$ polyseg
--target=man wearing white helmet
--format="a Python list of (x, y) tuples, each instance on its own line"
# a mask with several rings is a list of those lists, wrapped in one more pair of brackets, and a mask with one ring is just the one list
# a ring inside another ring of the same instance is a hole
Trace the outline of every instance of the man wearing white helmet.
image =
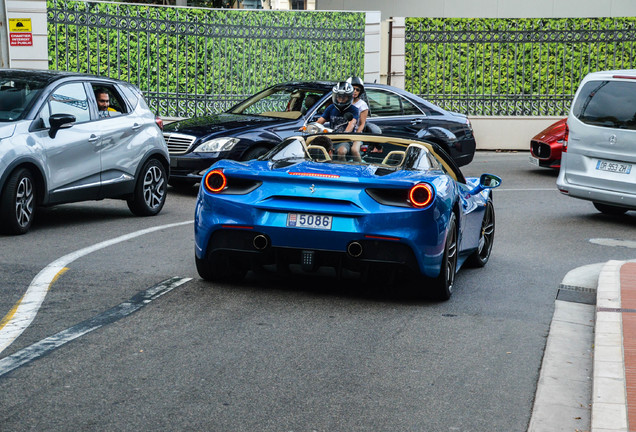
[[(332, 88), (332, 98), (333, 104), (328, 107), (317, 121), (318, 123), (323, 124), (328, 121), (331, 128), (336, 132), (342, 132), (349, 133), (354, 131), (359, 117), (359, 111), (353, 104), (353, 88), (351, 84), (347, 82), (340, 82)], [(341, 143), (336, 147), (336, 151), (339, 158), (344, 159), (350, 149), (350, 143)]]

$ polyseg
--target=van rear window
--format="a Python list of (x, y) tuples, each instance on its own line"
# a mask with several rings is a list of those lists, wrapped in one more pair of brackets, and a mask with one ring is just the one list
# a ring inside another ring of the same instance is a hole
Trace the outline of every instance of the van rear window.
[(583, 87), (574, 103), (572, 111), (578, 119), (587, 124), (603, 127), (623, 129), (636, 129), (636, 82), (614, 81), (589, 81)]

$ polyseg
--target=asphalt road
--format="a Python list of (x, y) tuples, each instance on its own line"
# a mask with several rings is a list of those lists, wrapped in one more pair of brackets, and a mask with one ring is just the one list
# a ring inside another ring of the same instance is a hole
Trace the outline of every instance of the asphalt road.
[[(12, 310), (46, 266), (62, 258), (60, 269), (30, 325), (0, 355), (0, 431), (48, 430), (165, 431), (526, 431), (558, 285), (569, 270), (587, 264), (636, 258), (636, 250), (592, 239), (634, 240), (635, 211), (620, 217), (607, 217), (597, 212), (590, 203), (567, 198), (556, 191), (556, 173), (529, 166), (526, 153), (479, 152), (464, 174), (494, 173), (502, 177), (505, 183), (495, 191), (496, 235), (492, 258), (484, 269), (461, 269), (451, 301), (437, 302), (400, 298), (390, 291), (370, 292), (354, 281), (339, 282), (329, 277), (262, 278), (251, 275), (243, 284), (208, 284), (198, 277), (194, 264), (192, 220), (196, 193), (171, 191), (162, 214), (153, 218), (134, 218), (123, 202), (108, 201), (66, 205), (41, 212), (31, 232), (21, 237), (0, 237), (0, 319), (18, 314)], [(119, 236), (162, 225), (166, 227), (86, 253), (70, 254)], [(176, 276), (181, 282), (157, 297), (157, 285)]]

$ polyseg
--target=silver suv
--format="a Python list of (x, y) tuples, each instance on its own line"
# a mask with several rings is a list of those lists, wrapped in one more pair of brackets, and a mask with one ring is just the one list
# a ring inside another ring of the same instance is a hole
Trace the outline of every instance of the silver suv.
[(0, 230), (9, 234), (22, 234), (28, 231), (33, 221), (36, 207), (64, 203), (107, 198), (125, 199), (131, 211), (136, 215), (145, 216), (158, 214), (165, 203), (169, 165), (169, 154), (157, 120), (146, 104), (139, 90), (130, 84), (117, 80), (74, 73), (15, 69), (0, 71)]
[(572, 197), (592, 201), (597, 210), (609, 214), (621, 214), (636, 208), (636, 70), (621, 70), (590, 73), (582, 81), (576, 93), (567, 122), (566, 142), (563, 150), (561, 166), (557, 182), (560, 192)]

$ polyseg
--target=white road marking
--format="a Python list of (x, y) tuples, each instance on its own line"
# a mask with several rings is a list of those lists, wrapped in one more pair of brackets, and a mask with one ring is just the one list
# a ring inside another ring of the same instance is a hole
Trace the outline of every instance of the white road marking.
[(503, 188), (499, 189), (499, 188), (495, 189), (496, 192), (516, 192), (537, 191), (553, 191), (558, 192), (558, 190), (555, 186), (555, 188)]
[(24, 296), (19, 301), (10, 312), (11, 317), (0, 320), (4, 325), (0, 328), (0, 353), (10, 345), (31, 323), (34, 319), (53, 281), (70, 263), (86, 255), (109, 246), (160, 230), (193, 223), (193, 221), (186, 221), (149, 228), (104, 241), (68, 254), (54, 261), (41, 270), (32, 281)]
[(139, 293), (129, 300), (99, 315), (44, 339), (0, 360), (0, 376), (4, 375), (9, 372), (29, 362), (45, 355), (63, 345), (105, 325), (112, 323), (140, 309), (155, 299), (181, 285), (191, 280), (191, 278), (184, 278), (174, 277)]
[(618, 247), (623, 247), (632, 248), (636, 249), (636, 241), (628, 240), (617, 239), (603, 238), (593, 238), (589, 240), (591, 243), (605, 246)]

